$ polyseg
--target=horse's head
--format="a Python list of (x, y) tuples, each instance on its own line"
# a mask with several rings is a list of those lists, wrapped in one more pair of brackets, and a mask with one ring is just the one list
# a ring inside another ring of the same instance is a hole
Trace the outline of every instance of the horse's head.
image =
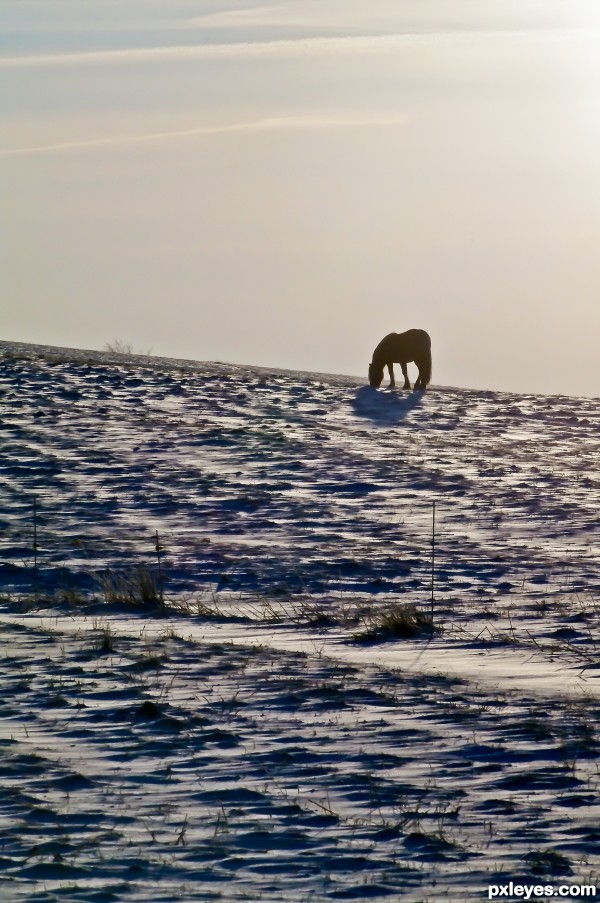
[(380, 367), (372, 363), (369, 366), (369, 380), (370, 386), (375, 387), (379, 387), (383, 381), (384, 371), (383, 367)]

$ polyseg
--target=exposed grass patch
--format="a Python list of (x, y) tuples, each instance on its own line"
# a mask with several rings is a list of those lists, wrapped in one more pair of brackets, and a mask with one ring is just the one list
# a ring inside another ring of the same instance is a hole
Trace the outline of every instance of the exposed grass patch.
[(152, 349), (138, 350), (134, 349), (131, 344), (119, 339), (115, 339), (114, 341), (105, 344), (103, 350), (110, 353), (129, 355), (141, 355), (150, 356), (152, 352)]
[(138, 657), (134, 665), (132, 665), (132, 670), (139, 672), (151, 670), (155, 670), (158, 671), (169, 659), (166, 652), (157, 650), (148, 650), (147, 653)]
[(99, 628), (96, 648), (96, 652), (100, 655), (107, 655), (115, 653), (115, 637), (109, 624), (105, 624)]
[(407, 604), (393, 603), (380, 610), (370, 612), (364, 619), (364, 628), (353, 635), (352, 641), (356, 643), (372, 643), (383, 642), (398, 639), (411, 639), (430, 634), (440, 629), (434, 626), (431, 616), (413, 603)]
[(101, 589), (106, 605), (124, 605), (131, 608), (156, 611), (162, 613), (166, 612), (163, 594), (154, 575), (151, 570), (143, 565), (131, 571), (117, 573), (107, 570), (100, 578)]
[(551, 849), (545, 850), (534, 850), (523, 857), (523, 861), (527, 862), (532, 873), (536, 875), (556, 875), (558, 874), (567, 875), (572, 873), (572, 869), (569, 859), (561, 853)]

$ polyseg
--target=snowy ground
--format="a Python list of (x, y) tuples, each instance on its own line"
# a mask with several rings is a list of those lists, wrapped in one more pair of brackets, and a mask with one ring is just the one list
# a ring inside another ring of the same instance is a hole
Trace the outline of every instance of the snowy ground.
[[(357, 379), (0, 343), (0, 567), (2, 658), (0, 827), (3, 899), (174, 900), (485, 899), (489, 883), (600, 883), (599, 689), (598, 409), (596, 400), (431, 388), (425, 394), (371, 389)], [(415, 629), (387, 629), (380, 615), (408, 604), (423, 614)], [(432, 502), (437, 503), (433, 629), (430, 622)]]

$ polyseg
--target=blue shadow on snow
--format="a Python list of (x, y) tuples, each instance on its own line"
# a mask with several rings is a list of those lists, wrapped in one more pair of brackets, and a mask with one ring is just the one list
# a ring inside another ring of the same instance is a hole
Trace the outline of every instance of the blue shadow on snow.
[(362, 386), (356, 392), (352, 404), (353, 409), (356, 415), (372, 421), (372, 422), (386, 425), (398, 423), (404, 420), (408, 413), (417, 407), (422, 403), (424, 392), (420, 391), (410, 391), (400, 389), (384, 390), (374, 388), (370, 386)]

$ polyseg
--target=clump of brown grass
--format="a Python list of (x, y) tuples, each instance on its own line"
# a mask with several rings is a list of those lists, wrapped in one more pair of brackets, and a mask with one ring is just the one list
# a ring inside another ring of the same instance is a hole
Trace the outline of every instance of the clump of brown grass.
[(151, 570), (144, 566), (140, 566), (130, 571), (118, 573), (110, 571), (105, 572), (99, 580), (106, 605), (115, 604), (145, 610), (151, 609), (163, 611), (165, 607), (163, 594), (154, 575)]
[(151, 356), (152, 349), (136, 350), (131, 344), (119, 339), (116, 339), (112, 342), (105, 343), (103, 350), (110, 353), (126, 355), (134, 355)]
[(364, 617), (364, 628), (353, 635), (353, 643), (370, 643), (383, 642), (398, 639), (410, 639), (417, 638), (425, 634), (431, 635), (435, 628), (430, 614), (426, 613), (414, 603), (402, 603), (394, 602), (381, 609), (372, 611)]

